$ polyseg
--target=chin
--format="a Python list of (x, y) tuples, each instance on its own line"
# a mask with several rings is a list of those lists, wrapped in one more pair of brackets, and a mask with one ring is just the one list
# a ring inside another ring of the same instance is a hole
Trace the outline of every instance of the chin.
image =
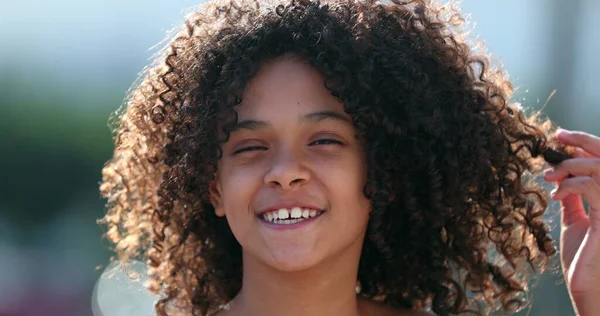
[(267, 262), (271, 267), (277, 270), (284, 272), (298, 272), (302, 271), (307, 270), (318, 265), (320, 261), (314, 253), (307, 253), (288, 252), (282, 253), (274, 254)]

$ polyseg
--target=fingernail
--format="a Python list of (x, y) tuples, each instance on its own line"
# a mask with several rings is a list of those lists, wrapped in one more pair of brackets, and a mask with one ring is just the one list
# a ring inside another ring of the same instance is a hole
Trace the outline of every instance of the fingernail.
[(543, 177), (546, 178), (552, 177), (555, 173), (553, 169), (545, 169), (547, 170), (543, 171)]

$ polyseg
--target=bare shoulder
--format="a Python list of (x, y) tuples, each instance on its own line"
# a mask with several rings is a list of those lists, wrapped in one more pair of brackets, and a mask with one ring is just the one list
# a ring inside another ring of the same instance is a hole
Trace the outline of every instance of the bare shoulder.
[(378, 302), (367, 300), (360, 300), (360, 309), (362, 315), (393, 316), (436, 316), (434, 313), (425, 311), (402, 309), (394, 308)]

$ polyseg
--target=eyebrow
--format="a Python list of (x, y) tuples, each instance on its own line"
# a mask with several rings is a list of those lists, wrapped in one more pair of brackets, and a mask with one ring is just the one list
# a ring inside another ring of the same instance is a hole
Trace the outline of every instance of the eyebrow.
[(352, 125), (352, 122), (348, 117), (341, 113), (334, 111), (328, 110), (324, 110), (326, 111), (320, 111), (311, 113), (306, 115), (301, 118), (301, 121), (305, 121), (318, 122), (325, 120), (330, 119), (338, 120)]
[[(348, 124), (352, 125), (352, 121), (348, 117), (341, 113), (335, 111), (329, 110), (325, 110), (307, 114), (301, 117), (300, 120), (302, 122), (311, 122), (315, 123), (330, 119), (341, 121)], [(253, 131), (269, 127), (271, 124), (265, 121), (255, 120), (243, 120), (238, 122), (231, 128), (230, 132), (233, 132), (245, 129)]]

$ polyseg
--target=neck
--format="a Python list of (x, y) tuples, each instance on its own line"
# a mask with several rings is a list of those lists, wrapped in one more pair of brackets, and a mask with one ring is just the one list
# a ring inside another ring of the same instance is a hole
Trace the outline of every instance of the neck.
[(336, 258), (319, 264), (306, 270), (290, 272), (276, 270), (244, 252), (243, 257), (243, 283), (241, 291), (231, 303), (231, 314), (252, 316), (257, 315), (267, 316), (274, 315), (344, 315), (355, 316), (359, 315), (356, 293), (356, 284), (361, 246), (350, 247)]

